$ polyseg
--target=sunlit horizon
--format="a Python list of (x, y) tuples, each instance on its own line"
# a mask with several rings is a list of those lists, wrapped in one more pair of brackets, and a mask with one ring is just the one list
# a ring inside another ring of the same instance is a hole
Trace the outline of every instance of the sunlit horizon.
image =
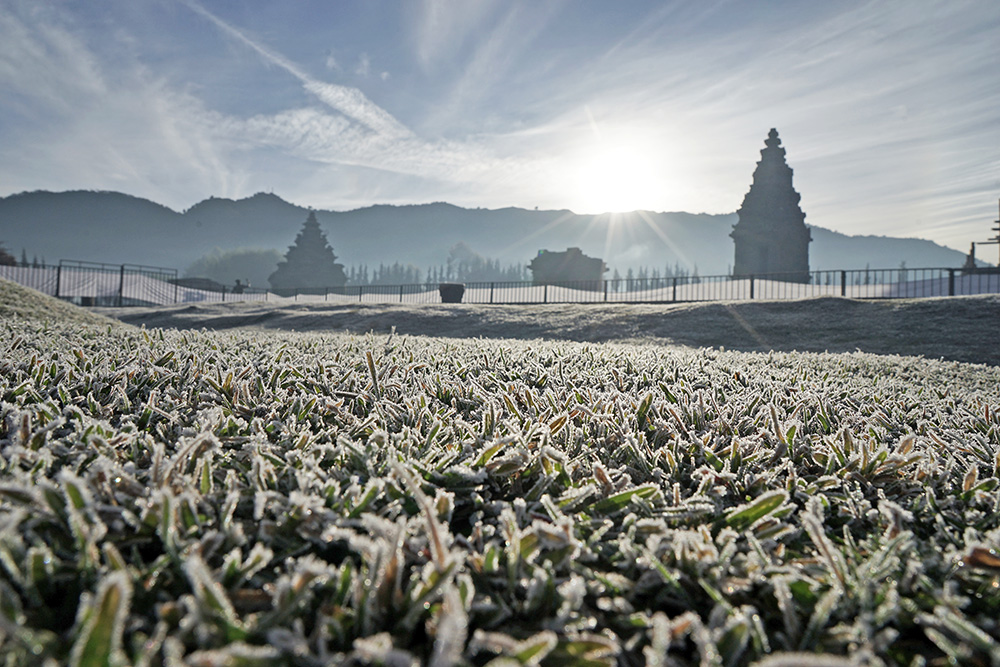
[(0, 196), (35, 190), (110, 190), (140, 196), (181, 211), (211, 196), (237, 199), (268, 191), (299, 205), (336, 210), (442, 201), (465, 207), (567, 210), (586, 215), (637, 210), (728, 214), (740, 207), (769, 128), (779, 129), (808, 223), (843, 233), (925, 238), (962, 251), (987, 237), (1000, 195), (1000, 53), (995, 46), (1000, 4), (978, 0), (919, 0), (905, 5), (847, 0), (835, 3), (637, 2), (625, 9), (608, 3), (459, 2), (432, 0), (401, 5), (381, 0), (357, 4), (310, 1), (280, 6), (254, 1), (235, 6), (215, 1), (77, 3), (0, 1)]

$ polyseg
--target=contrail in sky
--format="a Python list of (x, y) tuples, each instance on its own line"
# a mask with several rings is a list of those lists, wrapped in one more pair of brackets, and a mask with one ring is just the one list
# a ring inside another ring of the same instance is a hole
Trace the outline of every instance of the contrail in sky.
[(252, 40), (239, 30), (225, 22), (193, 0), (179, 0), (182, 4), (209, 21), (221, 31), (251, 49), (270, 63), (286, 71), (300, 81), (307, 90), (333, 109), (353, 119), (386, 138), (408, 138), (413, 136), (412, 132), (382, 108), (375, 104), (357, 89), (324, 82), (314, 79), (285, 57), (268, 49)]

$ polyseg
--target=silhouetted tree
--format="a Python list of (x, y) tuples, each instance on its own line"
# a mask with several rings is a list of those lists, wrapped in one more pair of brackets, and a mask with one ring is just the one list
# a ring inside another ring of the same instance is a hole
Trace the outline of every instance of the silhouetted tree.
[(380, 264), (379, 268), (375, 274), (371, 284), (380, 285), (402, 285), (419, 284), (421, 281), (420, 270), (416, 267), (412, 265), (401, 265), (398, 261), (391, 266)]
[(5, 265), (16, 266), (17, 262), (16, 258), (11, 254), (10, 254), (2, 243), (0, 243), (0, 265)]
[(275, 292), (279, 294), (291, 294), (296, 291), (308, 293), (321, 293), (329, 288), (336, 289), (344, 287), (347, 281), (343, 265), (336, 262), (337, 258), (328, 242), (325, 234), (320, 228), (313, 211), (310, 211), (307, 219), (293, 244), (285, 255), (285, 260), (278, 263), (277, 270), (267, 278)]
[(462, 241), (450, 248), (447, 263), (436, 271), (437, 282), (508, 282), (530, 280), (528, 268), (522, 264), (511, 264), (504, 268), (499, 259), (484, 257), (474, 251)]
[(484, 258), (474, 253), (466, 254), (461, 251), (455, 255), (451, 256), (446, 264), (429, 267), (425, 272), (411, 264), (402, 264), (398, 262), (391, 265), (381, 263), (369, 279), (367, 265), (352, 266), (347, 271), (349, 285), (422, 285), (430, 286), (448, 282), (514, 282), (530, 280), (530, 275), (526, 267), (521, 263), (513, 264), (503, 267), (499, 259)]
[(352, 265), (347, 273), (348, 279), (346, 284), (350, 286), (365, 286), (375, 284), (378, 274), (378, 269), (371, 275), (367, 264), (361, 264), (356, 266)]

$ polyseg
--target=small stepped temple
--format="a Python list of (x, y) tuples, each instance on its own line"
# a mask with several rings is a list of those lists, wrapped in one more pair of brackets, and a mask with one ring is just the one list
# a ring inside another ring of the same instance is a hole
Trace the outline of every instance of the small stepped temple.
[(540, 250), (538, 254), (527, 266), (532, 271), (533, 285), (552, 284), (571, 284), (582, 289), (601, 289), (603, 282), (603, 275), (608, 269), (602, 259), (586, 256), (580, 248), (572, 247), (562, 252)]
[(785, 162), (785, 152), (776, 130), (772, 128), (761, 152), (761, 158), (753, 175), (753, 181), (738, 212), (739, 219), (730, 235), (734, 239), (735, 251), (734, 277), (769, 274), (784, 274), (772, 276), (781, 281), (808, 283), (810, 279), (808, 252), (811, 235), (804, 222), (805, 215), (799, 206), (800, 196), (792, 185), (793, 170)]
[(297, 293), (323, 294), (330, 290), (341, 290), (348, 281), (343, 265), (336, 262), (337, 258), (328, 242), (325, 234), (320, 227), (314, 212), (310, 210), (307, 218), (293, 245), (289, 249), (285, 256), (285, 260), (278, 263), (277, 270), (270, 275), (268, 279), (274, 292), (282, 296), (290, 296)]

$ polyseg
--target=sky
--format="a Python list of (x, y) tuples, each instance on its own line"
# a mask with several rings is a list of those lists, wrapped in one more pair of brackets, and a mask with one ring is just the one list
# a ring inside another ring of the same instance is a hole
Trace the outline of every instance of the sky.
[[(994, 234), (1000, 185), (1000, 0), (626, 0), (297, 0), (279, 3), (268, 0), (0, 0), (0, 196), (31, 190), (116, 190), (183, 210), (210, 196), (237, 198), (268, 191), (299, 205), (335, 210), (444, 201), (464, 207), (566, 209), (583, 214), (630, 210), (730, 213), (740, 208), (769, 129), (778, 129), (808, 223), (845, 233), (926, 238), (963, 251)], [(989, 260), (995, 253), (987, 245), (976, 254)]]

